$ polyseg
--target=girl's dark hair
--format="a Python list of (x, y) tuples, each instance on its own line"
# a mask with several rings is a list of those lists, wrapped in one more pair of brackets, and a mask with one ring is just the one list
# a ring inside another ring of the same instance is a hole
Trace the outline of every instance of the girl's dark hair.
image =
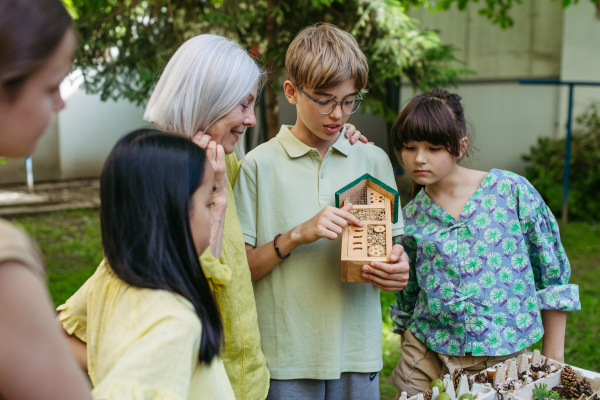
[[(468, 156), (468, 148), (462, 149), (460, 141), (467, 136), (467, 125), (459, 95), (451, 93), (446, 90), (434, 88), (432, 90), (421, 93), (412, 99), (399, 114), (391, 129), (391, 142), (401, 164), (402, 162), (401, 152), (405, 145), (411, 141), (420, 142), (425, 141), (435, 145), (444, 146), (450, 154), (458, 158), (461, 154), (461, 150), (465, 151), (462, 156)], [(413, 196), (420, 190), (421, 186), (413, 184)]]
[(5, 90), (9, 100), (14, 99), (27, 79), (47, 62), (60, 43), (68, 29), (73, 27), (72, 19), (60, 0), (1, 0), (0, 5), (0, 84)]
[(189, 220), (191, 197), (202, 183), (205, 163), (205, 152), (191, 141), (181, 136), (150, 129), (141, 129), (130, 133), (118, 141), (108, 157), (103, 169), (100, 182), (102, 243), (105, 256), (112, 269), (120, 279), (133, 286), (145, 288), (166, 290), (181, 295), (192, 303), (202, 325), (202, 331), (199, 355), (200, 361), (209, 363), (219, 352), (223, 331), (220, 315), (207, 280), (202, 270), (192, 237)]

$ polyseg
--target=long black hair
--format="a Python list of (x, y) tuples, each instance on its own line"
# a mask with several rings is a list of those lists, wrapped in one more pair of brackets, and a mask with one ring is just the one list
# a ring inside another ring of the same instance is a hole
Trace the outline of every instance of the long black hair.
[[(463, 156), (468, 156), (469, 148), (461, 148), (461, 139), (468, 137), (467, 124), (460, 96), (441, 89), (434, 88), (430, 91), (426, 91), (414, 97), (402, 110), (391, 128), (390, 139), (400, 163), (402, 164), (401, 152), (405, 145), (412, 141), (418, 142), (425, 141), (435, 145), (444, 146), (451, 155), (459, 157), (464, 150)], [(413, 182), (413, 196), (415, 196), (422, 186)]]
[(104, 254), (112, 269), (120, 279), (133, 286), (154, 289), (162, 289), (181, 295), (192, 303), (202, 325), (202, 332), (199, 356), (201, 362), (210, 362), (219, 352), (223, 331), (220, 315), (207, 280), (203, 273), (192, 237), (189, 220), (190, 198), (202, 183), (205, 163), (205, 152), (191, 141), (181, 136), (150, 129), (141, 129), (130, 133), (117, 142), (103, 168), (100, 185), (102, 241)]
[(0, 84), (6, 91), (10, 100), (14, 99), (27, 79), (46, 63), (60, 43), (68, 30), (73, 28), (72, 18), (59, 0), (1, 0), (0, 5)]

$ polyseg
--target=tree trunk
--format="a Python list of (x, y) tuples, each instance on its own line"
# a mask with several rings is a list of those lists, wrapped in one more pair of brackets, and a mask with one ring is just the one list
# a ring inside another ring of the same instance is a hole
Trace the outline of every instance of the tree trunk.
[(276, 8), (275, 4), (276, 0), (267, 0), (267, 9), (266, 34), (268, 46), (267, 47), (267, 60), (266, 67), (269, 72), (267, 82), (267, 114), (268, 136), (271, 139), (276, 136), (279, 130), (279, 122), (278, 118), (279, 114), (278, 97), (278, 93), (274, 86), (278, 83), (277, 80), (278, 75), (275, 69), (275, 61), (273, 57), (273, 52), (276, 47), (277, 33), (276, 31), (277, 27), (276, 19), (272, 11)]
[[(267, 102), (267, 112), (268, 134), (269, 140), (276, 136), (280, 129), (279, 124), (279, 118), (278, 93), (271, 83), (269, 82), (267, 90), (268, 97)], [(272, 75), (275, 77), (275, 74)]]

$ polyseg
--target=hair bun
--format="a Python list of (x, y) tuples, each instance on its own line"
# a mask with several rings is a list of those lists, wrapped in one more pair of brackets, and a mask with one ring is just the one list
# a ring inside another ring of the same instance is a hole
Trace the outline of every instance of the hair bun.
[(445, 101), (456, 102), (460, 102), (463, 98), (457, 94), (453, 93), (450, 92), (444, 89), (436, 88), (432, 88), (430, 92), (424, 92), (423, 95), (441, 100), (447, 102)]
[(468, 156), (468, 148), (464, 148), (462, 139), (468, 137), (466, 120), (461, 102), (461, 96), (439, 88), (433, 88), (429, 91), (423, 92), (414, 97), (401, 111), (391, 130), (391, 142), (396, 152), (401, 152), (405, 145), (410, 142), (428, 142), (432, 144), (444, 146), (450, 154), (456, 157)]

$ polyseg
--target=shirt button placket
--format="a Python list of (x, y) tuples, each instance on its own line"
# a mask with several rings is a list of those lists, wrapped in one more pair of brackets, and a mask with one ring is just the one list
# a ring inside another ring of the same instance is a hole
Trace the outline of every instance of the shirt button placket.
[(321, 163), (318, 175), (319, 195), (319, 202), (321, 206), (325, 206), (329, 205), (330, 201), (329, 189), (326, 184), (324, 179), (325, 175), (325, 169), (328, 162), (328, 157), (329, 159), (331, 149), (329, 149), (328, 153), (326, 153), (325, 158), (321, 162)]

